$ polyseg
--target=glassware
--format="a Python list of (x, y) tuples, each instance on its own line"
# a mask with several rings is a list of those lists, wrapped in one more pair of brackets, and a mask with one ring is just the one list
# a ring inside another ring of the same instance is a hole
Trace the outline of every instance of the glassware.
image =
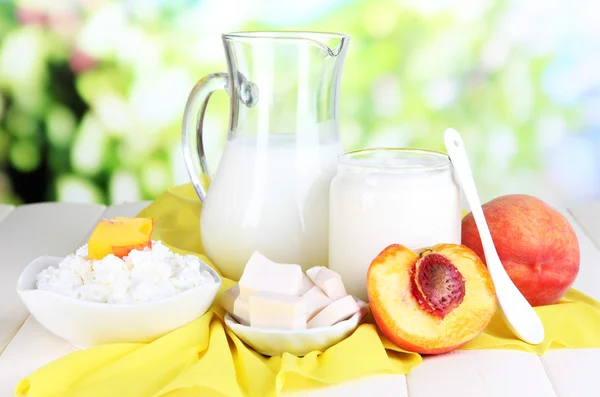
[[(244, 32), (226, 34), (222, 36), (229, 73), (214, 73), (200, 80), (192, 90), (185, 108), (182, 138), (185, 162), (192, 182), (203, 205), (201, 216), (202, 242), (207, 255), (226, 277), (238, 280), (251, 253), (256, 250), (277, 262), (300, 264), (304, 269), (317, 265), (326, 265), (328, 257), (328, 212), (329, 184), (335, 172), (337, 158), (342, 152), (338, 128), (338, 92), (343, 63), (349, 39), (347, 35), (331, 33), (294, 32)], [(226, 145), (215, 176), (206, 190), (200, 178), (210, 176), (202, 142), (203, 129), (202, 122), (209, 97), (216, 89), (224, 89), (230, 96), (229, 132)]]
[(416, 250), (440, 243), (453, 243), (460, 244), (462, 211), (461, 190), (455, 179), (451, 162), (445, 153), (425, 150), (385, 148), (354, 151), (343, 154), (338, 160), (338, 171), (331, 183), (330, 204), (329, 267), (341, 275), (348, 293), (354, 295), (363, 300), (367, 301), (366, 276), (371, 261), (390, 244), (400, 244)]

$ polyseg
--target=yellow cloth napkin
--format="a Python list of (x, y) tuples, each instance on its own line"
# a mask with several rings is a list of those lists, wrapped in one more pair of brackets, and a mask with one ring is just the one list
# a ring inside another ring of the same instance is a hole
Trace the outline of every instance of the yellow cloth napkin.
[[(323, 352), (313, 352), (301, 358), (288, 354), (278, 357), (264, 357), (250, 349), (225, 327), (222, 321), (223, 311), (216, 303), (210, 311), (198, 319), (150, 343), (111, 344), (74, 352), (36, 371), (17, 385), (15, 396), (44, 397), (96, 397), (104, 396), (153, 397), (229, 396), (276, 396), (282, 392), (307, 390), (358, 378), (366, 375), (388, 373), (406, 374), (423, 361), (419, 355), (401, 350), (380, 334), (370, 317), (348, 338)], [(486, 330), (462, 349), (514, 349), (540, 354), (550, 349), (565, 348), (600, 348), (600, 303), (576, 290), (572, 290), (556, 305), (535, 308), (545, 325), (546, 339), (541, 345), (533, 346), (517, 340), (503, 323), (498, 313)], [(199, 225), (201, 206), (190, 184), (171, 188), (138, 215), (155, 218), (156, 224), (153, 238), (162, 241), (177, 252), (198, 254), (210, 264), (202, 254)], [(216, 302), (223, 291), (233, 285), (233, 281), (225, 278)]]

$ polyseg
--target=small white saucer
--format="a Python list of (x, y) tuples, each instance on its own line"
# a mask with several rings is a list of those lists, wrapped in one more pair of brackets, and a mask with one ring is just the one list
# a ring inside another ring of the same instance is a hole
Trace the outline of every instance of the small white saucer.
[(368, 311), (368, 307), (366, 303), (355, 297), (360, 309), (351, 317), (332, 326), (326, 327), (297, 330), (264, 329), (239, 324), (229, 313), (225, 314), (224, 320), (227, 327), (244, 342), (259, 353), (268, 356), (276, 356), (281, 355), (285, 352), (298, 356), (303, 356), (314, 350), (323, 351), (346, 338), (356, 329), (365, 317)]

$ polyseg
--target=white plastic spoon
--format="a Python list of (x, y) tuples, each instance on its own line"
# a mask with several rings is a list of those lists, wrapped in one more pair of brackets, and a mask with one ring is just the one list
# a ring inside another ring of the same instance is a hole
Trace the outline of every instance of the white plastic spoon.
[(468, 159), (461, 136), (455, 129), (447, 129), (444, 133), (445, 146), (461, 183), (463, 190), (473, 214), (480, 236), (488, 269), (495, 287), (497, 298), (503, 319), (515, 335), (524, 341), (531, 344), (540, 344), (544, 339), (544, 329), (541, 321), (532, 307), (516, 287), (506, 272), (500, 260), (494, 245), (481, 205), (475, 185)]

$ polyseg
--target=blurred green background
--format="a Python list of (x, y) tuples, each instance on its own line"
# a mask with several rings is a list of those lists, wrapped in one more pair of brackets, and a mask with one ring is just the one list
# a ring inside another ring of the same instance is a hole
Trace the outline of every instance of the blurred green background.
[[(378, 146), (397, 146), (442, 149), (442, 131), (450, 125), (463, 133), (475, 170), (475, 176), (484, 201), (504, 193), (520, 192), (534, 194), (560, 206), (600, 198), (600, 31), (594, 1), (472, 0), (304, 0), (300, 2), (265, 0), (30, 1), (0, 2), (0, 202), (67, 201), (109, 203), (153, 199), (169, 186), (187, 182), (179, 141), (182, 112), (187, 96), (195, 81), (208, 73), (226, 70), (220, 33), (241, 30), (307, 30), (340, 31), (352, 36), (342, 78), (340, 105), (341, 134), (345, 149)], [(214, 171), (226, 137), (228, 106), (226, 94), (218, 92), (208, 107), (205, 145)]]

